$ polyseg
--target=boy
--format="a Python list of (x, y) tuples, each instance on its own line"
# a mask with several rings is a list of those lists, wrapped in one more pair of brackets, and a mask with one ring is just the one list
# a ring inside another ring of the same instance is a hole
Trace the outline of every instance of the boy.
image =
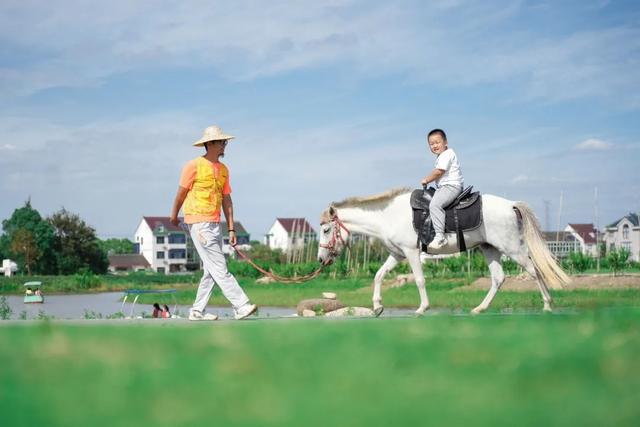
[(436, 186), (436, 191), (430, 203), (430, 213), (435, 232), (435, 238), (428, 246), (428, 250), (437, 250), (445, 246), (447, 242), (444, 232), (445, 222), (445, 213), (444, 208), (452, 202), (462, 192), (464, 181), (456, 154), (452, 149), (448, 148), (448, 144), (445, 132), (440, 129), (434, 129), (429, 132), (427, 139), (430, 150), (437, 156), (434, 169), (431, 173), (423, 178), (422, 185), (426, 185), (431, 182), (434, 182)]

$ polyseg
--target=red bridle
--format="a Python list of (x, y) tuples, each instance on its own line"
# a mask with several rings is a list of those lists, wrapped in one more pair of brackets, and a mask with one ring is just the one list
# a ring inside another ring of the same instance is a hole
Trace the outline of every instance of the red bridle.
[(338, 217), (336, 212), (333, 216), (330, 222), (334, 222), (332, 237), (328, 244), (319, 244), (320, 247), (328, 250), (331, 257), (335, 257), (338, 253), (336, 249), (336, 243), (339, 241), (344, 245), (348, 247), (348, 245), (343, 238), (341, 233), (341, 229), (344, 229), (349, 236), (350, 232), (344, 224)]

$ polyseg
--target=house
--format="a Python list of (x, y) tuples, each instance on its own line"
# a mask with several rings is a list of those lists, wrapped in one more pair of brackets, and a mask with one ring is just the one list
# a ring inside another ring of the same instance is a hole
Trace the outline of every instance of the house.
[(603, 238), (607, 252), (617, 249), (627, 249), (630, 253), (630, 259), (634, 261), (640, 261), (640, 218), (638, 213), (629, 213), (629, 214), (608, 225), (605, 229)]
[(298, 249), (304, 246), (305, 243), (317, 240), (317, 234), (305, 218), (277, 218), (266, 235), (264, 243), (272, 249), (280, 249), (284, 252), (294, 249)]
[[(164, 273), (176, 273), (200, 269), (200, 259), (186, 229), (172, 225), (167, 217), (156, 217), (144, 216), (139, 224), (134, 235), (134, 245), (139, 253), (148, 261), (153, 271)], [(248, 249), (250, 236), (240, 222), (234, 222), (239, 246), (242, 249)], [(226, 223), (220, 223), (223, 236), (223, 252), (230, 255), (233, 251), (228, 243), (228, 233)]]
[(582, 248), (579, 240), (572, 232), (566, 231), (546, 231), (541, 233), (551, 253), (557, 258), (565, 258), (572, 252), (581, 252)]
[(143, 271), (149, 270), (152, 267), (145, 257), (141, 254), (110, 254), (108, 256), (109, 264), (108, 271), (112, 273), (120, 272)]
[(580, 251), (584, 254), (593, 257), (598, 257), (598, 233), (593, 224), (571, 224), (571, 223), (566, 226), (564, 231), (571, 233), (580, 245)]

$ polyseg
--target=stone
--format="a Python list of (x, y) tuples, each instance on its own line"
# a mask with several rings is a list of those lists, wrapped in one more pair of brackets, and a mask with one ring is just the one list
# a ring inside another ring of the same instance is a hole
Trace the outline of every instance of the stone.
[(264, 276), (256, 280), (256, 283), (259, 284), (269, 284), (274, 282), (276, 281), (272, 278), (268, 276)]
[(401, 287), (409, 283), (415, 282), (415, 279), (413, 274), (409, 273), (410, 274), (399, 274), (397, 275), (395, 280), (392, 285), (392, 287)]
[(297, 310), (298, 315), (302, 315), (304, 310), (311, 310), (319, 314), (323, 314), (332, 311), (345, 307), (345, 305), (336, 299), (316, 298), (318, 299), (312, 299), (304, 300), (300, 301), (297, 306)]
[(337, 294), (333, 292), (323, 292), (322, 295), (322, 297), (326, 299), (330, 299), (334, 300), (337, 298)]
[(326, 312), (325, 316), (330, 317), (347, 317), (351, 316), (356, 317), (373, 317), (375, 312), (371, 309), (364, 307), (344, 307), (327, 313)]
[(317, 316), (316, 312), (312, 310), (306, 309), (305, 308), (302, 312), (302, 317), (313, 317)]

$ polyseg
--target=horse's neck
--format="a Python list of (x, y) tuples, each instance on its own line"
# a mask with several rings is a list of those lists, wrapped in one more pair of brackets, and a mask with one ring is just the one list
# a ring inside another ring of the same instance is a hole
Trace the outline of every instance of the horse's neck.
[(360, 208), (338, 208), (338, 216), (351, 233), (357, 233), (379, 238), (382, 236), (382, 220), (380, 211), (371, 210), (367, 210)]

